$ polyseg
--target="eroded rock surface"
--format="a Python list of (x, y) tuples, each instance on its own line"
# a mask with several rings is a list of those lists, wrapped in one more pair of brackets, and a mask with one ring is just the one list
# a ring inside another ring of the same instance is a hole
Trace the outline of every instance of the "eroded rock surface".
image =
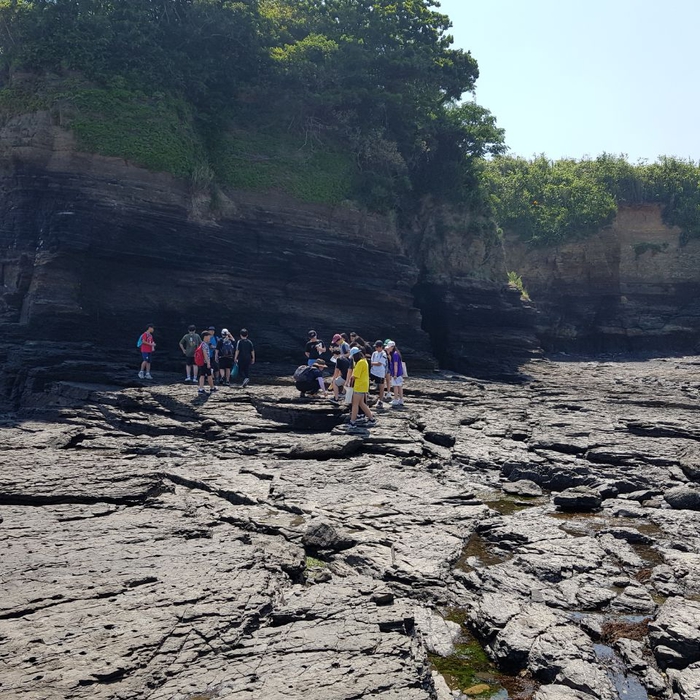
[[(528, 383), (516, 385), (474, 380), (446, 373), (409, 380), (405, 409), (380, 412), (378, 426), (358, 435), (345, 435), (343, 413), (324, 401), (298, 402), (289, 381), (260, 376), (250, 389), (228, 388), (201, 400), (191, 387), (167, 383), (128, 388), (57, 381), (22, 388), (24, 409), (4, 417), (0, 447), (0, 577), (0, 696), (27, 699), (192, 700), (196, 698), (342, 700), (374, 697), (424, 700), (450, 697), (442, 679), (435, 676), (427, 653), (449, 656), (463, 633), (472, 632), (505, 671), (533, 681), (528, 692), (510, 689), (511, 699), (586, 700), (627, 696), (692, 700), (697, 692), (700, 577), (700, 512), (673, 508), (661, 496), (686, 485), (689, 459), (698, 443), (700, 368), (694, 357), (641, 363), (541, 361), (527, 365)], [(601, 504), (596, 512), (560, 512), (554, 496), (578, 485), (597, 495)], [(446, 678), (457, 698), (467, 689)]]

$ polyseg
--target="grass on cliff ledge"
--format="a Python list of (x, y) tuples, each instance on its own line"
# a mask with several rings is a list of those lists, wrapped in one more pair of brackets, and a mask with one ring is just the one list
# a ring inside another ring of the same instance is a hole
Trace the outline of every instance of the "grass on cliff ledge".
[(80, 149), (108, 156), (120, 157), (153, 171), (168, 172), (178, 177), (187, 178), (207, 161), (204, 146), (193, 126), (193, 117), (187, 103), (162, 93), (147, 95), (120, 87), (105, 88), (82, 88), (64, 91), (55, 96), (55, 105), (76, 137)]
[(237, 189), (264, 191), (282, 191), (302, 201), (335, 204), (350, 198), (354, 172), (354, 162), (349, 154), (336, 147), (320, 141), (309, 142), (303, 134), (277, 129), (265, 132), (248, 129), (235, 129), (218, 137), (217, 143), (210, 145), (212, 165), (217, 181)]

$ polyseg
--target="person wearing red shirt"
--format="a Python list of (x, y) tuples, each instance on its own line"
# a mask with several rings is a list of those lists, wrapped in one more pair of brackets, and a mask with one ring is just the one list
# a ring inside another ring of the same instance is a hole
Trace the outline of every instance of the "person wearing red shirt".
[(142, 361), (138, 375), (139, 379), (153, 379), (150, 372), (151, 364), (151, 357), (156, 345), (152, 334), (154, 330), (153, 324), (149, 324), (146, 330), (140, 337), (140, 349), (142, 357)]

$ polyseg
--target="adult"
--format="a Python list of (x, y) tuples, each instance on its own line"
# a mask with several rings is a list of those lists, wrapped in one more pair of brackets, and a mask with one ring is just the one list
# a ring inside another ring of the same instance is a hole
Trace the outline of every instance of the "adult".
[(376, 421), (366, 402), (366, 398), (369, 391), (369, 365), (361, 349), (357, 347), (353, 347), (350, 352), (353, 363), (353, 375), (351, 379), (353, 389), (351, 413), (349, 425), (351, 429), (357, 428), (357, 417), (360, 409), (366, 418), (366, 426), (371, 427), (376, 425)]
[(325, 362), (321, 359), (315, 361), (313, 365), (309, 365), (305, 371), (295, 380), (295, 386), (300, 393), (300, 397), (303, 398), (306, 396), (316, 396), (321, 390), (326, 396), (327, 392), (323, 378), (323, 372), (326, 368)]
[(249, 334), (247, 329), (244, 328), (240, 330), (238, 343), (237, 341), (234, 361), (238, 367), (239, 376), (242, 380), (240, 385), (245, 388), (250, 382), (249, 372), (251, 366), (255, 364), (255, 351), (253, 343), (249, 338)]
[(377, 409), (383, 409), (383, 404), (387, 369), (388, 371), (388, 359), (383, 347), (384, 345), (381, 340), (377, 340), (374, 345), (374, 351), (372, 354), (370, 364), (370, 377), (373, 383), (378, 387), (379, 397), (376, 406)]
[(199, 384), (198, 393), (205, 394), (204, 383), (206, 377), (210, 389), (210, 393), (217, 391), (213, 381), (212, 370), (211, 355), (212, 351), (211, 347), (211, 331), (207, 330), (201, 334), (202, 342), (197, 350), (195, 354), (195, 361), (199, 368)]
[(217, 349), (219, 369), (219, 381), (228, 387), (230, 384), (231, 371), (233, 367), (236, 348), (236, 343), (233, 337), (227, 329), (222, 329), (222, 335), (217, 345)]
[(195, 351), (202, 341), (200, 335), (196, 333), (196, 326), (190, 325), (187, 332), (179, 342), (179, 346), (185, 357), (186, 366), (185, 368), (186, 374), (185, 383), (197, 382), (197, 378), (198, 368), (194, 361)]
[(154, 327), (152, 323), (149, 323), (146, 330), (141, 335), (138, 342), (138, 346), (141, 352), (142, 360), (138, 376), (139, 379), (153, 379), (150, 372), (151, 366), (152, 354), (155, 350), (156, 344), (153, 337)]
[(309, 339), (305, 347), (305, 355), (307, 359), (307, 365), (312, 366), (317, 360), (321, 359), (321, 355), (326, 350), (323, 342), (319, 339), (315, 330), (311, 330), (307, 333)]

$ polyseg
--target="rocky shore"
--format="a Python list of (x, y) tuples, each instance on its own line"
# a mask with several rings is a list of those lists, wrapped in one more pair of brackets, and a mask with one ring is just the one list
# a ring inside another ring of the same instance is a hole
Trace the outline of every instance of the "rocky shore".
[(344, 415), (324, 401), (299, 402), (289, 381), (269, 376), (247, 390), (232, 387), (200, 400), (191, 387), (167, 382), (124, 388), (119, 378), (99, 384), (49, 380), (24, 393), (17, 412), (5, 414), (0, 430), (0, 578), (0, 696), (17, 699), (240, 700), (392, 698), (399, 700), (442, 700), (477, 696), (516, 700), (698, 699), (700, 692), (700, 363), (696, 357), (635, 361), (585, 361), (559, 356), (528, 363), (522, 384), (488, 382), (444, 372), (409, 381), (406, 410), (383, 411), (377, 427), (356, 436), (343, 432)]

